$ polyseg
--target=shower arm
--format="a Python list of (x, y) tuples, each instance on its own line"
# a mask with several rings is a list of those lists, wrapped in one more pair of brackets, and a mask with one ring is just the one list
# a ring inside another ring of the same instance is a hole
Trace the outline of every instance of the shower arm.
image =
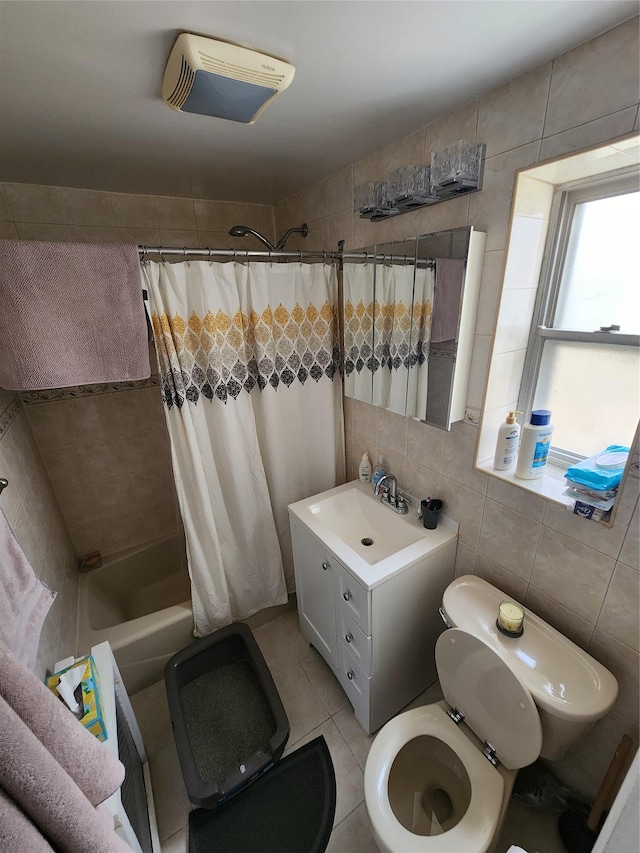
[(287, 241), (291, 234), (296, 233), (300, 233), (302, 237), (306, 237), (308, 233), (308, 227), (307, 223), (303, 223), (301, 227), (295, 228), (296, 227), (289, 228), (276, 244), (275, 249), (277, 251), (282, 251)]

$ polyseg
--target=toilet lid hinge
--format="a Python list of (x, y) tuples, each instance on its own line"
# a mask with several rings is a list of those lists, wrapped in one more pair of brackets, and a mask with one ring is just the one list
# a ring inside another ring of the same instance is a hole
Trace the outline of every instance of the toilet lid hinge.
[(458, 725), (464, 721), (465, 717), (464, 712), (457, 708), (453, 707), (447, 710), (448, 716)]
[(484, 749), (483, 750), (483, 754), (487, 759), (493, 766), (497, 766), (499, 763), (498, 757), (497, 759), (495, 748), (489, 743), (485, 741)]

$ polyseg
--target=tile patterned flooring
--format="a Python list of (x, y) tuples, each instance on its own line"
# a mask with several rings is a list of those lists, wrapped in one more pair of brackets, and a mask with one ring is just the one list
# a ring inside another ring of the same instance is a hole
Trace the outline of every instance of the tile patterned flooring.
[[(269, 667), (289, 718), (291, 731), (285, 755), (321, 734), (325, 737), (331, 753), (337, 782), (337, 799), (334, 828), (326, 853), (379, 853), (371, 832), (364, 802), (363, 773), (372, 737), (367, 736), (356, 721), (345, 693), (320, 655), (309, 646), (299, 631), (297, 613), (292, 611), (254, 630), (254, 635)], [(185, 791), (173, 738), (163, 682), (158, 682), (130, 697), (142, 732), (149, 759), (159, 834), (163, 853), (186, 853), (188, 846), (188, 816), (190, 805)], [(512, 844), (517, 844), (530, 853), (563, 853), (564, 849), (556, 830), (556, 816), (530, 810), (512, 800), (496, 853), (505, 853)], [(436, 683), (413, 702), (409, 707), (438, 701), (442, 696)]]

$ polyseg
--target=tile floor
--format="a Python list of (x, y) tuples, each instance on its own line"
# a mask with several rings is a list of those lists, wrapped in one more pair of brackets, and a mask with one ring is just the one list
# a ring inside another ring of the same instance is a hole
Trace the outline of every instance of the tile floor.
[[(319, 654), (307, 644), (299, 631), (297, 613), (293, 610), (255, 629), (254, 634), (272, 674), (289, 718), (291, 731), (285, 755), (321, 734), (325, 737), (331, 753), (337, 782), (337, 801), (334, 826), (327, 853), (378, 853), (371, 831), (363, 799), (363, 772), (372, 737), (367, 737), (356, 721), (346, 696), (333, 674)], [(163, 853), (186, 853), (188, 846), (188, 814), (190, 809), (174, 744), (163, 682), (159, 682), (130, 697), (141, 728), (149, 759), (159, 834)], [(511, 844), (517, 844), (530, 853), (563, 853), (564, 849), (556, 830), (556, 816), (528, 809), (512, 800), (496, 853), (505, 853)], [(415, 700), (410, 707), (437, 701), (441, 695), (437, 683)]]

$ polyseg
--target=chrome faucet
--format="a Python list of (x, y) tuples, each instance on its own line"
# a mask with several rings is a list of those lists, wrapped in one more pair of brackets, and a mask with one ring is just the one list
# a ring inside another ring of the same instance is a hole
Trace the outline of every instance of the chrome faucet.
[(408, 514), (408, 501), (405, 496), (398, 492), (397, 479), (394, 474), (384, 474), (376, 484), (374, 490), (374, 494), (380, 497), (380, 501), (388, 506), (398, 514)]

